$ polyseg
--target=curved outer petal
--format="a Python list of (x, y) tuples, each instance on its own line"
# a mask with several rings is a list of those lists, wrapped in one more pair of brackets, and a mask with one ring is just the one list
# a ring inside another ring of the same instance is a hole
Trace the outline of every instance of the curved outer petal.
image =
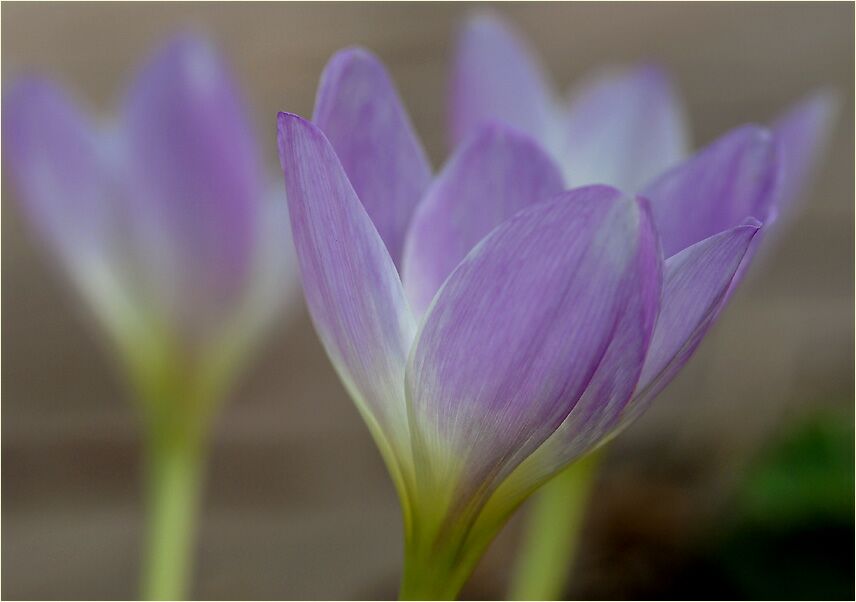
[(139, 334), (141, 307), (129, 280), (127, 257), (120, 252), (124, 232), (116, 218), (121, 208), (116, 205), (113, 175), (109, 169), (103, 137), (63, 92), (50, 82), (36, 77), (27, 77), (11, 84), (3, 101), (3, 139), (6, 158), (18, 187), (23, 210), (36, 231), (52, 249), (71, 277), (71, 281), (119, 343), (126, 343), (134, 338), (131, 333)]
[(350, 181), (385, 243), (395, 263), (399, 266), (405, 234), (416, 206), (431, 181), (431, 167), (391, 81), (382, 64), (366, 50), (355, 48), (341, 51), (332, 58), (325, 69), (319, 86), (313, 120), (325, 134), (335, 150)]
[(77, 261), (87, 261), (105, 251), (109, 211), (107, 187), (94, 127), (61, 89), (47, 81), (34, 76), (9, 83), (3, 102), (3, 142), (7, 160), (18, 187), (24, 211), (34, 227), (67, 266)]
[(520, 37), (499, 17), (491, 13), (482, 13), (468, 18), (459, 34), (455, 50), (449, 100), (452, 142), (454, 147), (466, 140), (485, 121), (500, 120), (520, 129), (543, 142), (550, 134), (550, 130), (557, 125), (555, 104), (543, 71)]
[(782, 151), (783, 163), (782, 207), (788, 206), (803, 192), (808, 179), (825, 147), (831, 132), (831, 126), (837, 107), (836, 97), (830, 91), (819, 91), (791, 107), (773, 124), (773, 131)]
[(750, 218), (746, 223), (708, 238), (674, 255), (665, 262), (663, 296), (660, 313), (634, 398), (622, 418), (622, 426), (628, 423), (645, 409), (653, 398), (669, 383), (689, 359), (720, 312), (729, 295), (732, 284), (761, 227), (759, 222)]
[(255, 242), (256, 211), (265, 191), (255, 144), (234, 84), (220, 57), (206, 41), (189, 36), (175, 38), (151, 58), (130, 87), (123, 114), (129, 197), (133, 199), (132, 211), (138, 230), (142, 267), (157, 270), (150, 274), (150, 290), (179, 324), (190, 326), (196, 332), (219, 324), (241, 294), (251, 268)]
[(767, 130), (751, 125), (738, 128), (726, 134), (677, 167), (664, 174), (645, 189), (643, 196), (650, 199), (655, 220), (662, 241), (664, 256), (669, 257), (697, 242), (740, 224), (749, 216), (766, 221), (780, 191), (780, 164), (778, 148), (773, 137)]
[[(662, 261), (658, 252), (641, 254), (635, 267), (637, 273), (636, 292), (625, 301), (612, 340), (582, 396), (556, 431), (515, 470), (496, 492), (496, 500), (505, 505), (523, 498), (566, 465), (595, 447), (616, 427), (625, 408), (632, 398), (651, 342), (663, 292)], [(641, 244), (647, 248), (656, 248), (658, 243), (652, 229), (642, 233), (648, 238)]]
[(597, 183), (610, 184), (630, 192), (637, 191), (650, 180), (681, 160), (687, 153), (688, 139), (683, 108), (665, 72), (657, 67), (646, 66), (612, 75), (601, 76), (583, 87), (574, 95), (566, 117), (565, 147), (561, 155), (566, 179), (573, 186)]
[(426, 194), (416, 213), (408, 235), (403, 264), (405, 287), (413, 309), (418, 315), (425, 311), (442, 283), (473, 247), (493, 229), (521, 209), (559, 193), (563, 188), (561, 175), (552, 161), (531, 138), (504, 125), (496, 124), (481, 127), (469, 141), (457, 150)]
[(407, 389), (416, 468), (420, 485), (440, 495), (453, 496), (456, 504), (476, 504), (524, 458), (537, 448), (564, 420), (586, 390), (616, 335), (627, 303), (656, 279), (658, 254), (648, 214), (634, 200), (609, 187), (595, 186), (568, 192), (520, 212), (491, 233), (449, 277), (428, 312), (407, 368)]
[(624, 318), (637, 318), (628, 324), (637, 328), (643, 325), (654, 330), (626, 331), (617, 335), (584, 396), (553, 435), (515, 470), (490, 499), (482, 520), (489, 522), (504, 517), (531, 492), (565, 466), (591, 449), (610, 438), (640, 415), (686, 363), (717, 316), (744, 257), (760, 227), (758, 222), (752, 220), (746, 224), (708, 238), (668, 259), (663, 268), (662, 303), (654, 326), (650, 312), (651, 300), (641, 304), (641, 296), (633, 299)]
[(278, 140), (294, 241), (301, 270), (305, 297), (317, 331), (339, 374), (369, 425), (395, 478), (409, 454), (409, 445), (404, 395), (404, 375), (406, 358), (415, 332), (415, 323), (409, 311), (400, 280), (384, 244), (350, 184), (330, 144), (318, 128), (295, 115), (280, 113)]

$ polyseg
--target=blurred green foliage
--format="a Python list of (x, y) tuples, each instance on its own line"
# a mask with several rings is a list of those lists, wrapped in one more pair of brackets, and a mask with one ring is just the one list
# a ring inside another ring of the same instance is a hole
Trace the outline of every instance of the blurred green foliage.
[(725, 588), (742, 598), (761, 599), (854, 599), (854, 431), (852, 418), (822, 413), (801, 423), (761, 454), (748, 472), (736, 497), (734, 518), (719, 540), (711, 559), (720, 566)]

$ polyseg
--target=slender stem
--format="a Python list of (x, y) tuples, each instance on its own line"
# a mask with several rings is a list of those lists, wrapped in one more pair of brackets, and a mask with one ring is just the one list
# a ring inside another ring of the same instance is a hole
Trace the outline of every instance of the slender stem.
[(413, 556), (405, 554), (405, 563), (399, 595), (399, 600), (454, 600), (461, 588), (469, 573), (458, 570), (449, 562), (441, 558), (432, 559), (428, 558), (417, 559)]
[(200, 490), (203, 455), (203, 438), (197, 429), (191, 428), (172, 429), (168, 428), (149, 428), (146, 463), (147, 533), (142, 589), (143, 598), (149, 600), (182, 600), (187, 596)]
[(413, 521), (405, 536), (404, 565), (399, 595), (399, 600), (454, 600), (481, 556), (480, 552), (493, 537), (488, 537), (483, 541), (469, 542), (466, 528), (449, 528), (443, 521), (444, 513), (436, 513), (423, 509)]
[(523, 539), (516, 563), (511, 574), (510, 600), (560, 600), (565, 588), (577, 554), (580, 534), (588, 499), (597, 473), (596, 469), (602, 452), (596, 451), (566, 468), (537, 492), (526, 523)]

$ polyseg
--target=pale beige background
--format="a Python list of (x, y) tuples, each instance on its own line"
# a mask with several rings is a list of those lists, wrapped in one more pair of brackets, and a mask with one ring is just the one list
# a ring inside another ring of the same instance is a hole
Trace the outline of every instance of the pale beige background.
[[(696, 532), (716, 527), (717, 510), (751, 451), (791, 420), (814, 406), (843, 407), (845, 420), (853, 420), (853, 71), (853, 5), (849, 3), (585, 4), (500, 5), (530, 38), (562, 87), (601, 63), (655, 59), (671, 69), (686, 99), (696, 142), (703, 143), (741, 122), (769, 120), (788, 103), (818, 85), (833, 85), (841, 92), (842, 108), (831, 148), (805, 201), (803, 215), (780, 235), (686, 371), (649, 414), (614, 445), (598, 488), (575, 591), (579, 596), (640, 596), (649, 580), (666, 579)], [(201, 529), (193, 595), (208, 598), (319, 598), (392, 596), (395, 592), (401, 545), (396, 499), (372, 442), (324, 356), (301, 305), (282, 320), (218, 421)], [(131, 407), (109, 357), (50, 260), (24, 226), (5, 170), (3, 185), (2, 590), (3, 598), (110, 598), (134, 596), (140, 536), (139, 439)], [(208, 32), (223, 46), (238, 74), (275, 173), (274, 116), (282, 108), (309, 116), (320, 71), (333, 52), (346, 45), (366, 44), (387, 63), (436, 167), (442, 162), (445, 82), (456, 19), (474, 7), (461, 4), (216, 4), (4, 3), (2, 7), (2, 82), (28, 67), (55, 76), (106, 115), (144, 54), (171, 32), (190, 25)], [(519, 524), (515, 521), (495, 545), (467, 591), (468, 596), (501, 596)]]

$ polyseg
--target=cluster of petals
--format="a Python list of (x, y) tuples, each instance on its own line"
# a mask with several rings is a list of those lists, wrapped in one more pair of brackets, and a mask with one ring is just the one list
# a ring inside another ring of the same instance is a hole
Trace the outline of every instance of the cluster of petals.
[(275, 186), (265, 175), (257, 144), (233, 79), (222, 58), (207, 40), (191, 34), (177, 36), (155, 52), (137, 72), (121, 102), (117, 118), (102, 124), (75, 103), (63, 89), (39, 75), (18, 76), (3, 99), (4, 148), (26, 217), (66, 270), (74, 284), (113, 339), (137, 365), (161, 361), (177, 362), (176, 370), (197, 371), (203, 363), (219, 374), (249, 349), (275, 317), (290, 289), (293, 251), (279, 177)]
[(335, 54), (322, 75), (312, 121), (285, 112), (278, 115), (278, 140), (291, 224), (309, 310), (324, 346), (367, 423), (396, 482), (408, 517), (429, 513), (471, 525), (489, 507), (493, 515), (502, 515), (563, 467), (615, 434), (643, 411), (687, 361), (721, 311), (755, 253), (763, 232), (798, 192), (819, 148), (831, 113), (829, 98), (819, 94), (796, 106), (771, 127), (742, 125), (689, 156), (683, 110), (664, 72), (650, 65), (590, 79), (566, 104), (554, 99), (537, 64), (514, 33), (492, 16), (477, 16), (466, 23), (457, 45), (450, 101), (453, 153), (435, 175), (386, 70), (371, 53), (354, 47)]

